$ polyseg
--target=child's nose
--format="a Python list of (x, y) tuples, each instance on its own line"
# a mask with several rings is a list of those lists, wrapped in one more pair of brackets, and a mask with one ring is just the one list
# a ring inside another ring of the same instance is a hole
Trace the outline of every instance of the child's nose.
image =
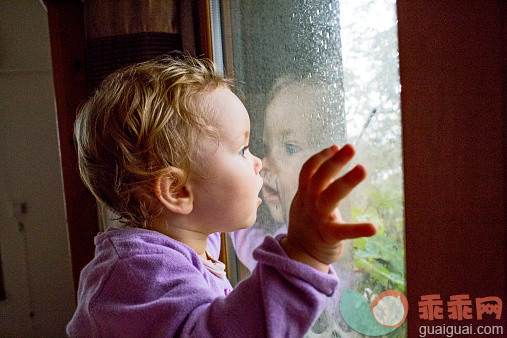
[(258, 175), (262, 169), (263, 165), (261, 159), (255, 156), (253, 156), (254, 158), (254, 170), (256, 175)]

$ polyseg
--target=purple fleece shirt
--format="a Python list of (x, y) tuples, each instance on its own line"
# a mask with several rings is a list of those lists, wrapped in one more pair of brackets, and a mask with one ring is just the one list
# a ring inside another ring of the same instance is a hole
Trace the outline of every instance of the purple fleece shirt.
[[(279, 244), (280, 236), (276, 240), (270, 236), (254, 251), (254, 258), (258, 260), (257, 266), (250, 277), (237, 285), (233, 291), (229, 282), (216, 276), (206, 269), (198, 255), (187, 245), (154, 231), (133, 228), (114, 230), (99, 234), (95, 239), (96, 250), (94, 259), (82, 270), (79, 284), (77, 309), (67, 328), (68, 336), (133, 337), (153, 336), (212, 337), (299, 337), (305, 334), (324, 307), (326, 297), (331, 296), (337, 287), (338, 281), (333, 270), (328, 274), (322, 273), (302, 263), (289, 259)], [(220, 249), (220, 234), (209, 235), (207, 251), (216, 257)]]

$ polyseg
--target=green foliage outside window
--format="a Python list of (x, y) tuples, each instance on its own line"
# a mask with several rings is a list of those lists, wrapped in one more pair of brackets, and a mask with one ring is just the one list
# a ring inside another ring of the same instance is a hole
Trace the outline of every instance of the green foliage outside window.
[[(376, 108), (376, 112), (360, 140), (352, 136), (349, 142), (356, 143), (358, 162), (366, 165), (370, 176), (356, 190), (350, 198), (350, 219), (354, 222), (373, 222), (378, 228), (378, 234), (373, 237), (353, 240), (355, 269), (364, 273), (363, 278), (358, 279), (356, 290), (370, 299), (386, 290), (393, 289), (406, 292), (405, 268), (402, 161), (401, 148), (400, 94), (396, 21), (386, 29), (375, 31), (362, 25), (360, 17), (348, 24), (342, 26), (342, 37), (347, 32), (351, 38), (344, 45), (344, 69), (345, 101), (349, 125), (359, 124), (357, 121), (365, 121), (372, 110)], [(360, 4), (356, 3), (360, 13), (368, 13), (374, 10), (373, 6), (378, 5), (378, 1), (367, 1)], [(384, 6), (394, 8), (394, 1), (384, 0)], [(360, 57), (369, 60), (361, 66), (357, 62)]]

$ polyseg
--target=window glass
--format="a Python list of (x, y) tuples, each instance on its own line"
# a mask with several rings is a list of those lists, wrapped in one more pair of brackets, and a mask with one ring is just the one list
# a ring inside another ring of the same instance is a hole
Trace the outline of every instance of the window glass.
[[(355, 289), (371, 303), (375, 296), (386, 290), (393, 289), (405, 292), (403, 193), (401, 155), (401, 134), (396, 17), (394, 0), (299, 0), (295, 1), (275, 0), (250, 1), (224, 0), (222, 4), (222, 36), (226, 74), (234, 77), (238, 93), (250, 113), (252, 125), (251, 151), (263, 160), (262, 174), (264, 181), (257, 221), (250, 229), (229, 234), (228, 262), (230, 279), (234, 282), (246, 277), (256, 264), (251, 253), (267, 235), (275, 236), (286, 232), (288, 209), (297, 188), (298, 173), (305, 160), (314, 153), (331, 144), (351, 143), (357, 148), (357, 156), (348, 167), (352, 168), (357, 163), (365, 164), (369, 173), (368, 178), (340, 204), (340, 210), (345, 220), (375, 222), (380, 232), (371, 238), (346, 241), (345, 249), (340, 260), (333, 265), (342, 282), (337, 293), (329, 301), (324, 311), (307, 336), (338, 337), (354, 336), (358, 334), (349, 328), (340, 315), (339, 302), (343, 289)], [(400, 335), (404, 331), (396, 330), (391, 335)]]

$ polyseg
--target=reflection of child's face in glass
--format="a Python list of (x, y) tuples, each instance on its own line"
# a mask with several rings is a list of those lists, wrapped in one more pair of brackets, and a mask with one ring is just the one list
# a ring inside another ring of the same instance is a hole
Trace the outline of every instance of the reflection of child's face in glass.
[(292, 200), (297, 190), (299, 173), (303, 163), (317, 150), (312, 148), (310, 140), (314, 137), (311, 133), (311, 113), (314, 108), (310, 105), (312, 101), (307, 88), (294, 84), (281, 89), (275, 96), (266, 109), (263, 141), (266, 148), (266, 155), (263, 159), (263, 169), (261, 173), (264, 179), (263, 192), (263, 199), (269, 209), (274, 220), (281, 223), (286, 222)]

